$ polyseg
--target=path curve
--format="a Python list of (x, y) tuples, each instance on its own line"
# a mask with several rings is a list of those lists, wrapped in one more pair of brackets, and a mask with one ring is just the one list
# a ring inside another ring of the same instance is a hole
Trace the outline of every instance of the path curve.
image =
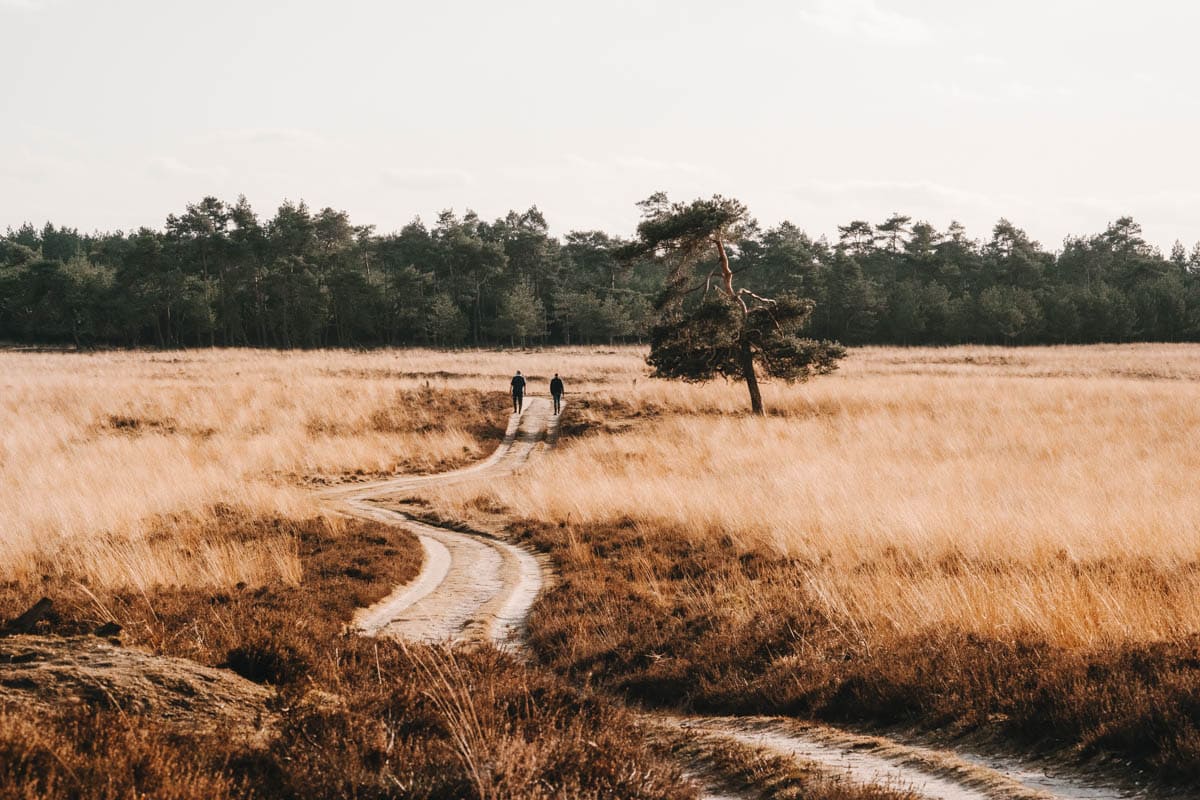
[[(517, 649), (523, 640), (525, 620), (548, 574), (533, 552), (487, 534), (463, 532), (422, 523), (386, 505), (399, 503), (420, 489), (512, 474), (556, 442), (559, 418), (546, 398), (532, 397), (521, 414), (511, 416), (503, 441), (487, 459), (465, 468), (433, 475), (406, 476), (327, 489), (321, 494), (352, 516), (404, 527), (416, 535), (423, 549), (424, 561), (420, 575), (379, 602), (356, 613), (352, 625), (363, 633), (428, 643), (488, 642), (505, 649)], [(782, 718), (754, 717), (678, 717), (661, 714), (646, 714), (650, 724), (750, 747), (768, 755), (781, 756), (839, 779), (911, 790), (916, 796), (937, 800), (1118, 800), (1139, 795), (1053, 773), (1017, 760), (935, 749)], [(706, 764), (688, 764), (690, 774), (706, 774)], [(704, 794), (705, 800), (731, 797), (714, 791)]]
[(351, 625), (365, 635), (387, 635), (409, 641), (433, 643), (489, 642), (503, 648), (514, 649), (522, 639), (526, 617), (543, 584), (543, 570), (533, 553), (509, 542), (481, 534), (474, 535), (422, 523), (383, 504), (401, 502), (416, 490), (514, 474), (535, 454), (555, 444), (559, 420), (547, 398), (530, 397), (520, 415), (512, 414), (502, 442), (487, 459), (468, 467), (435, 475), (409, 476), (333, 488), (321, 494), (339, 504), (343, 513), (405, 528), (417, 536), (424, 552), (421, 574), (379, 602), (357, 612)]

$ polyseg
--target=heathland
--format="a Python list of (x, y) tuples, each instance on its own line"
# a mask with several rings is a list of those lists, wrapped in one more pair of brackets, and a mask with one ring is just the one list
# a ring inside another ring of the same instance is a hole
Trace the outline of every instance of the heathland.
[(774, 386), (766, 420), (730, 414), (741, 398), (738, 385), (645, 385), (632, 354), (613, 355), (629, 366), (580, 401), (572, 412), (580, 434), (522, 477), (441, 491), (440, 513), (458, 519), (482, 508), (524, 519), (526, 540), (553, 553), (565, 580), (543, 598), (533, 617), (532, 646), (557, 671), (608, 685), (645, 703), (736, 713), (788, 713), (976, 734), (1009, 744), (1092, 757), (1116, 756), (1157, 778), (1185, 783), (1200, 778), (1200, 734), (1193, 709), (1200, 680), (1200, 548), (1195, 537), (1200, 508), (1190, 477), (1198, 465), (1200, 349), (1159, 345), (1091, 348), (855, 350), (837, 374), (800, 387)]
[[(39, 684), (27, 669), (7, 682), (2, 665), (34, 657), (20, 636), (0, 640), (0, 797), (468, 797), (502, 797), (692, 798), (696, 791), (615, 702), (579, 691), (552, 674), (490, 648), (454, 652), (356, 636), (346, 627), (356, 608), (369, 605), (416, 575), (422, 558), (414, 536), (394, 527), (339, 517), (314, 492), (330, 482), (445, 469), (476, 460), (501, 440), (507, 415), (503, 386), (514, 355), (394, 352), (371, 354), (190, 351), (173, 353), (42, 354), (4, 352), (0, 476), (4, 484), (0, 619), (11, 621), (44, 595), (54, 606), (35, 627), (42, 651), (59, 640), (63, 654)], [(84, 668), (69, 637), (94, 634), (85, 648), (101, 647), (115, 634), (125, 647), (198, 662), (270, 688), (270, 698), (248, 719), (201, 706), (213, 690), (163, 666), (139, 677)]]
[[(742, 386), (650, 381), (640, 348), (489, 352), (394, 351), (285, 353), (237, 350), (83, 354), (3, 353), (0, 406), (0, 617), (12, 617), (44, 594), (56, 601), (48, 632), (83, 633), (103, 622), (119, 622), (129, 643), (227, 669), (277, 689), (275, 743), (252, 747), (236, 737), (184, 732), (114, 709), (72, 709), (45, 723), (20, 708), (5, 708), (0, 758), (24, 793), (70, 796), (103, 773), (115, 789), (178, 797), (241, 796), (252, 787), (290, 796), (462, 796), (476, 787), (445, 709), (427, 690), (432, 676), (448, 695), (480, 699), (472, 736), (488, 741), (497, 784), (521, 797), (551, 785), (575, 787), (580, 796), (689, 797), (677, 769), (620, 707), (622, 699), (672, 709), (784, 714), (970, 734), (993, 745), (1095, 759), (1177, 784), (1196, 781), (1200, 750), (1194, 703), (1200, 683), (1200, 546), (1194, 541), (1200, 509), (1188, 481), (1199, 457), (1200, 348), (1184, 344), (1038, 348), (854, 349), (836, 374), (799, 386), (767, 385), (768, 418), (745, 416)], [(505, 378), (519, 367), (539, 392), (554, 371), (567, 378), (568, 402), (559, 448), (515, 478), (444, 489), (427, 497), (426, 513), (503, 529), (548, 554), (558, 574), (530, 620), (531, 664), (485, 649), (453, 656), (345, 635), (349, 613), (416, 574), (418, 551), (407, 533), (333, 516), (313, 498), (311, 487), (400, 471), (434, 471), (478, 459), (499, 439), (506, 416)]]

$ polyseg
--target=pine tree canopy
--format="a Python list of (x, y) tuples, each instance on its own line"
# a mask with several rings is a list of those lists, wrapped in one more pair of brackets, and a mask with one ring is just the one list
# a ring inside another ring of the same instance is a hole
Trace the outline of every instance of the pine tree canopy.
[[(643, 217), (636, 241), (623, 250), (625, 258), (652, 257), (666, 265), (665, 285), (656, 307), (661, 316), (651, 331), (651, 347), (647, 362), (654, 367), (654, 377), (706, 382), (718, 376), (746, 382), (754, 414), (764, 413), (757, 372), (760, 368), (765, 376), (792, 382), (832, 371), (845, 350), (838, 344), (801, 337), (812, 313), (814, 302), (787, 293), (777, 298), (764, 298), (744, 288), (736, 288), (727, 250), (754, 225), (746, 206), (734, 199), (716, 196), (687, 203), (670, 203), (662, 192), (642, 201)], [(692, 285), (699, 279), (698, 269), (711, 254), (718, 264), (701, 284)], [(692, 298), (702, 287), (704, 291), (697, 301)], [(720, 275), (715, 290), (713, 280), (719, 269)]]

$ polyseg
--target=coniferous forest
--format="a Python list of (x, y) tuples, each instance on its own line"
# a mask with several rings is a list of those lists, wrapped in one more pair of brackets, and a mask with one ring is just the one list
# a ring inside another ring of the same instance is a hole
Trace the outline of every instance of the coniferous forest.
[[(650, 260), (620, 260), (621, 238), (599, 231), (576, 231), (555, 238), (537, 207), (492, 221), (446, 211), (431, 226), (416, 219), (395, 233), (381, 234), (328, 207), (314, 213), (304, 204), (284, 203), (269, 219), (260, 218), (243, 197), (230, 204), (210, 196), (167, 218), (163, 229), (88, 234), (69, 227), (24, 225), (0, 237), (0, 340), (19, 343), (162, 347), (243, 346), (290, 348), (408, 345), (587, 344), (643, 341), (652, 325), (654, 301), (664, 282), (661, 267)], [(998, 222), (986, 238), (976, 239), (955, 222), (945, 231), (898, 214), (878, 223), (857, 220), (839, 228), (837, 241), (811, 237), (789, 221), (767, 229), (754, 225), (732, 254), (739, 283), (764, 294), (792, 292), (817, 303), (806, 335), (851, 344), (1022, 344), (1200, 340), (1200, 244), (1189, 252), (1178, 242), (1166, 256), (1143, 239), (1138, 224), (1126, 216), (1094, 235), (1068, 237), (1057, 251), (1048, 250), (1006, 219)]]

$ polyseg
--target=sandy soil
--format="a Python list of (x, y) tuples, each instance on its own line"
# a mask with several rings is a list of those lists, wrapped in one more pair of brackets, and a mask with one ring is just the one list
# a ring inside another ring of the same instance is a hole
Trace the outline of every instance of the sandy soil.
[(932, 748), (789, 719), (764, 717), (688, 717), (664, 719), (667, 724), (696, 735), (730, 739), (770, 755), (782, 756), (816, 766), (828, 776), (857, 783), (878, 784), (910, 790), (923, 797), (939, 800), (1045, 800), (1050, 797), (1071, 800), (1114, 800), (1138, 796), (1135, 792), (1091, 782), (1036, 764), (1009, 759)]
[(534, 554), (508, 542), (481, 534), (473, 535), (421, 523), (385, 505), (399, 502), (422, 488), (507, 474), (512, 474), (536, 454), (554, 444), (559, 423), (547, 398), (528, 398), (523, 414), (512, 416), (503, 442), (487, 460), (463, 469), (435, 475), (405, 477), (329, 490), (324, 495), (339, 502), (345, 513), (407, 528), (418, 537), (425, 554), (421, 575), (380, 602), (357, 613), (352, 625), (365, 634), (391, 636), (417, 642), (458, 642), (487, 641), (506, 648), (518, 644), (527, 614), (543, 583), (543, 572)]

